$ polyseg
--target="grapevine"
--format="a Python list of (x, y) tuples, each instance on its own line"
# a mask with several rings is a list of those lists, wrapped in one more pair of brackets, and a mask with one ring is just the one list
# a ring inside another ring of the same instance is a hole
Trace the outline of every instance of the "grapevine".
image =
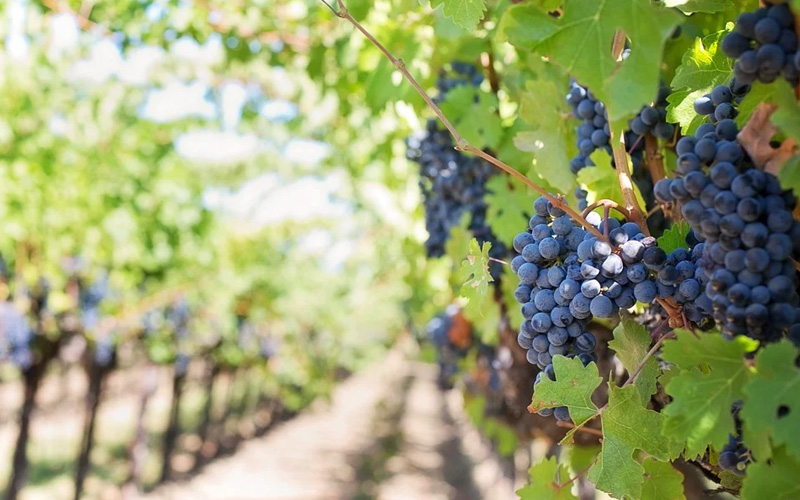
[[(0, 5), (8, 21), (0, 54), (0, 393), (10, 395), (0, 421), (7, 459), (0, 485), (3, 497), (101, 498), (145, 495), (190, 497), (210, 483), (225, 496), (277, 490), (301, 496), (353, 497), (449, 497), (555, 499), (680, 500), (720, 496), (745, 500), (800, 499), (800, 202), (800, 3), (788, 0), (468, 1), (339, 0), (254, 2), (241, 9), (220, 0), (189, 2), (43, 2)], [(352, 465), (352, 481), (342, 481), (340, 463)], [(55, 443), (50, 429), (73, 429)], [(291, 461), (274, 443), (289, 444)]]
[[(527, 229), (515, 237), (512, 245), (518, 254), (509, 264), (520, 280), (513, 297), (521, 304), (522, 325), (516, 340), (527, 353), (527, 361), (542, 370), (535, 377), (532, 410), (544, 416), (553, 414), (560, 421), (573, 421), (578, 430), (596, 417), (609, 418), (609, 405), (582, 413), (565, 388), (584, 370), (590, 370), (598, 360), (592, 354), (598, 342), (586, 329), (592, 318), (613, 318), (638, 303), (657, 305), (669, 317), (653, 331), (658, 340), (635, 365), (624, 365), (631, 376), (619, 389), (610, 388), (611, 395), (637, 383), (654, 356), (685, 338), (670, 329), (713, 330), (716, 324), (726, 336), (745, 335), (769, 342), (796, 335), (797, 282), (794, 261), (799, 223), (793, 219), (794, 197), (774, 176), (757, 169), (738, 140), (736, 105), (748, 94), (753, 79), (744, 77), (737, 65), (736, 81), (718, 86), (692, 104), (696, 113), (710, 117), (711, 123), (699, 125), (694, 137), (682, 137), (675, 146), (678, 157), (676, 170), (679, 177), (660, 179), (652, 189), (660, 204), (677, 204), (678, 214), (689, 223), (691, 231), (668, 252), (658, 246), (657, 239), (642, 231), (643, 213), (634, 197), (623, 138), (610, 128), (605, 105), (573, 79), (567, 99), (573, 115), (583, 121), (577, 131), (578, 154), (569, 164), (573, 173), (593, 165), (589, 157), (596, 149), (604, 149), (614, 157), (623, 198), (622, 208), (631, 219), (621, 222), (609, 216), (610, 204), (606, 204), (603, 216), (591, 211), (580, 188), (574, 191), (586, 213), (578, 217), (559, 206), (548, 193), (535, 201)], [(645, 107), (628, 123), (635, 135), (652, 134), (664, 142), (672, 138), (675, 128), (665, 121), (668, 89), (663, 89), (657, 100), (661, 108)], [(739, 410), (744, 403), (735, 399), (736, 428), (724, 446), (720, 442), (719, 468), (741, 475), (750, 461), (750, 451), (743, 445)], [(787, 30), (787, 50), (793, 34), (790, 11), (784, 4), (756, 14)], [(362, 26), (349, 15), (341, 0), (336, 11), (374, 41)], [(733, 35), (723, 38), (722, 49), (731, 57), (732, 46), (745, 46)], [(447, 127), (456, 139), (457, 149), (470, 151), (449, 123)], [(591, 467), (588, 477), (601, 488), (608, 487)], [(759, 79), (768, 83), (774, 80), (766, 69)], [(435, 103), (425, 98), (438, 117), (443, 118)], [(580, 360), (580, 365), (557, 361), (562, 358)], [(759, 27), (759, 43), (771, 43), (764, 35)], [(615, 38), (614, 55), (622, 53)], [(584, 388), (590, 395), (597, 385)], [(390, 60), (397, 61), (383, 48)], [(413, 82), (408, 71), (402, 73)]]

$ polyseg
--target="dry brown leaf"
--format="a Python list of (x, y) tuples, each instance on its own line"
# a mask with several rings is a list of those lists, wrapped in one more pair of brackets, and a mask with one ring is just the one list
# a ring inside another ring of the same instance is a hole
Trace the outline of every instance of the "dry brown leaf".
[(777, 107), (775, 104), (761, 102), (756, 108), (748, 122), (738, 134), (739, 141), (750, 156), (756, 166), (773, 175), (778, 175), (784, 164), (797, 150), (797, 145), (794, 139), (787, 139), (777, 148), (773, 148), (770, 143), (772, 137), (779, 131), (770, 121), (770, 117)]

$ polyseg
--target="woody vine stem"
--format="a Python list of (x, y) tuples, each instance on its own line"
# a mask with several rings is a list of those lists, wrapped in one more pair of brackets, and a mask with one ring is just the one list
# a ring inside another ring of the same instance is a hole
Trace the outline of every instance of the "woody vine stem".
[(542, 195), (556, 207), (567, 213), (571, 218), (579, 223), (600, 240), (609, 241), (606, 237), (567, 204), (561, 195), (555, 196), (512, 167), (491, 155), (473, 146), (461, 136), (447, 118), (419, 84), (408, 71), (402, 59), (394, 57), (384, 46), (355, 19), (351, 16), (342, 0), (337, 0), (338, 9), (334, 9), (326, 0), (321, 0), (337, 17), (347, 20), (367, 38), (371, 43), (377, 47), (414, 88), (425, 101), (452, 136), (456, 144), (455, 150), (468, 152), (474, 154), (521, 181), (527, 186)]

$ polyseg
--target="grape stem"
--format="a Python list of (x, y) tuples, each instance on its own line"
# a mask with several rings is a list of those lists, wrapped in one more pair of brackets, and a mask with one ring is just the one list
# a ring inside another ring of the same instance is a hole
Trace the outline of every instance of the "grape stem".
[(320, 0), (338, 17), (346, 20), (365, 36), (371, 43), (381, 51), (384, 55), (414, 88), (430, 108), (452, 136), (456, 144), (455, 150), (472, 153), (523, 182), (527, 186), (546, 198), (553, 206), (562, 210), (572, 218), (583, 226), (600, 240), (607, 241), (600, 232), (567, 204), (561, 195), (555, 196), (512, 167), (491, 155), (473, 146), (457, 132), (455, 128), (435, 103), (408, 71), (402, 59), (394, 57), (378, 40), (357, 21), (350, 14), (342, 0), (337, 0), (338, 9), (334, 9), (326, 0)]
[(647, 216), (648, 218), (663, 208), (662, 205), (657, 203), (652, 209), (648, 211)]
[(563, 483), (559, 483), (554, 485), (556, 492), (566, 487), (568, 487), (574, 482), (585, 475), (593, 465), (594, 466), (600, 458), (599, 454), (592, 462), (574, 476), (567, 481)]
[(505, 265), (510, 265), (509, 263), (503, 260), (491, 257), (489, 257), (488, 260), (491, 261), (499, 263)]
[(575, 429), (576, 432), (582, 432), (587, 434), (591, 434), (602, 438), (603, 436), (602, 431), (593, 428), (585, 427), (578, 427), (571, 422), (556, 421), (556, 426), (571, 429)]
[(663, 162), (663, 157), (658, 148), (658, 141), (656, 137), (650, 133), (647, 133), (645, 137), (645, 159), (647, 167), (650, 173), (653, 184), (666, 177)]
[(641, 373), (648, 360), (653, 357), (661, 347), (664, 341), (675, 336), (674, 331), (661, 336), (642, 359), (628, 379), (622, 386), (623, 387), (633, 384)]
[(626, 220), (630, 217), (630, 213), (623, 207), (616, 202), (612, 200), (606, 199), (602, 199), (594, 202), (588, 206), (582, 211), (581, 216), (585, 218), (590, 213), (595, 209), (601, 206), (608, 207), (615, 210), (621, 214)]
[(481, 62), (485, 69), (488, 75), (488, 79), (493, 93), (497, 95), (500, 88), (500, 81), (494, 66), (495, 61), (493, 53), (493, 45), (490, 39), (487, 42), (488, 48), (481, 56)]
[[(646, 222), (646, 218), (635, 195), (633, 184), (629, 168), (628, 157), (625, 146), (624, 139), (624, 133), (620, 133), (616, 134), (609, 121), (612, 145), (612, 151), (617, 175), (626, 209), (631, 214), (628, 220), (639, 225), (644, 234), (649, 235), (649, 231)], [(624, 49), (625, 33), (618, 29), (615, 33), (612, 45), (612, 56), (615, 60), (619, 60)]]

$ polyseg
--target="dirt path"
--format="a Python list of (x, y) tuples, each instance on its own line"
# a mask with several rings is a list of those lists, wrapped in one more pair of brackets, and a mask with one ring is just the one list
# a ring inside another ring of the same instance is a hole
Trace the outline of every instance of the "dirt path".
[(146, 498), (152, 500), (240, 500), (411, 499), (502, 500), (514, 498), (512, 483), (505, 478), (480, 441), (465, 435), (469, 432), (462, 414), (453, 416), (455, 405), (448, 403), (448, 396), (436, 387), (436, 368), (406, 360), (399, 352), (394, 352), (386, 360), (348, 379), (335, 391), (330, 404), (319, 404), (273, 430), (262, 438), (245, 443), (236, 454), (209, 465), (202, 473), (187, 482), (161, 487)]

